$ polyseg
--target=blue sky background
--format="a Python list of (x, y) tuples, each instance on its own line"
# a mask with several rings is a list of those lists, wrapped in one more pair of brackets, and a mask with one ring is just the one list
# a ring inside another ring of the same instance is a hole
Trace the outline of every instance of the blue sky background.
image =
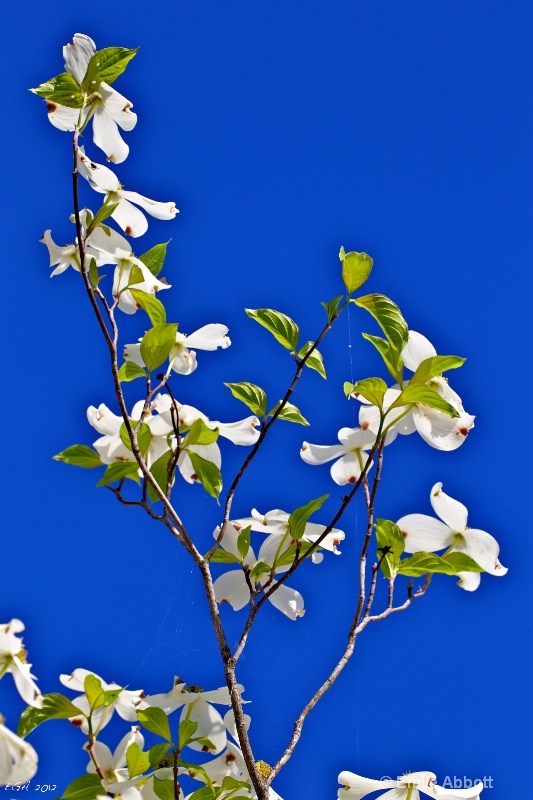
[[(4, 456), (1, 467), (4, 498), (0, 621), (19, 616), (27, 625), (25, 641), (43, 692), (60, 691), (57, 675), (80, 666), (148, 693), (170, 689), (174, 673), (207, 689), (223, 685), (222, 669), (196, 570), (167, 532), (94, 485), (98, 475), (51, 461), (52, 455), (70, 444), (95, 441), (84, 415), (89, 404), (115, 406), (105, 353), (78, 278), (72, 271), (49, 281), (46, 250), (37, 240), (48, 227), (58, 243), (71, 241), (71, 137), (50, 127), (41, 101), (26, 91), (62, 70), (61, 48), (77, 30), (91, 35), (99, 46), (142, 47), (116, 88), (133, 101), (140, 120), (129, 136), (130, 158), (115, 170), (125, 185), (157, 200), (175, 200), (182, 212), (174, 223), (151, 221), (148, 233), (134, 245), (137, 253), (172, 237), (165, 274), (173, 288), (164, 295), (169, 314), (186, 334), (209, 322), (227, 323), (234, 346), (224, 352), (198, 354), (199, 370), (172, 383), (177, 397), (226, 422), (247, 414), (221, 382), (252, 380), (277, 401), (293, 373), (289, 356), (243, 313), (243, 307), (274, 307), (296, 318), (305, 340), (315, 337), (324, 324), (320, 302), (341, 293), (338, 247), (370, 253), (375, 265), (367, 290), (385, 293), (399, 304), (411, 328), (425, 333), (441, 352), (469, 357), (451, 380), (477, 424), (464, 446), (451, 454), (430, 449), (418, 436), (402, 437), (387, 453), (377, 515), (393, 519), (412, 512), (430, 513), (429, 491), (435, 481), (470, 508), (470, 524), (496, 536), (508, 575), (500, 580), (485, 575), (476, 594), (463, 593), (449, 577), (436, 578), (429, 594), (411, 609), (365, 631), (349, 668), (307, 721), (298, 750), (275, 784), (284, 800), (335, 798), (337, 772), (347, 769), (374, 777), (428, 769), (445, 776), (493, 777), (492, 800), (517, 796), (526, 778), (524, 757), (531, 746), (531, 678), (529, 508), (531, 358), (530, 349), (533, 8), (526, 0), (371, 1), (191, 1), (72, 4), (29, 0), (5, 14), (3, 38), (3, 229)], [(289, 737), (292, 720), (341, 652), (354, 603), (356, 559), (364, 529), (364, 510), (357, 504), (345, 515), (343, 555), (300, 570), (292, 582), (305, 596), (307, 615), (294, 624), (269, 607), (262, 611), (239, 670), (252, 716), (252, 740), (257, 756), (273, 764)], [(324, 468), (306, 466), (298, 456), (302, 439), (332, 445), (341, 426), (356, 424), (354, 407), (343, 400), (342, 381), (384, 373), (359, 331), (375, 331), (370, 320), (352, 310), (322, 347), (329, 381), (309, 371), (294, 400), (313, 427), (280, 424), (247, 476), (234, 507), (237, 516), (277, 507), (289, 510), (328, 491), (332, 496), (316, 520), (328, 522), (342, 493)], [(40, 755), (41, 770), (30, 786), (57, 784), (58, 791), (84, 770), (83, 736), (64, 722), (49, 722), (30, 737)], [(174, 493), (200, 549), (208, 549), (220, 509), (199, 488), (180, 483)], [(23, 707), (6, 678), (0, 685), (0, 708), (13, 728)], [(245, 452), (228, 444), (222, 453), (227, 486)], [(143, 333), (141, 314), (124, 321), (124, 343)], [(224, 620), (235, 637), (243, 615), (223, 608)], [(112, 724), (101, 738), (115, 745), (127, 725)], [(84, 144), (93, 159), (103, 160), (88, 136)], [(380, 582), (376, 604), (385, 603), (385, 582)], [(127, 388), (130, 404), (138, 399), (136, 383)], [(85, 190), (84, 201), (96, 208), (95, 195)]]

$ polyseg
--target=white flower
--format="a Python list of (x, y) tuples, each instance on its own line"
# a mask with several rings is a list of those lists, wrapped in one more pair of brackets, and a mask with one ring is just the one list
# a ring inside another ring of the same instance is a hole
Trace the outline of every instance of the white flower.
[(332, 479), (339, 485), (354, 484), (360, 476), (367, 461), (366, 451), (371, 449), (376, 440), (376, 434), (369, 429), (355, 428), (357, 429), (343, 428), (337, 433), (341, 445), (323, 446), (315, 445), (304, 441), (300, 453), (303, 460), (308, 464), (315, 465), (326, 463), (334, 459), (338, 459), (332, 466), (330, 471)]
[[(402, 517), (397, 523), (405, 539), (405, 551), (412, 553), (420, 551), (433, 552), (451, 547), (453, 552), (461, 552), (471, 557), (484, 571), (496, 576), (504, 576), (508, 571), (498, 560), (499, 546), (496, 540), (489, 534), (481, 530), (468, 528), (467, 523), (468, 511), (464, 505), (445, 494), (442, 490), (442, 483), (436, 483), (431, 489), (430, 502), (435, 512), (442, 521), (422, 514), (413, 514)], [(459, 586), (469, 591), (474, 591), (480, 584), (480, 572), (461, 572)]]
[[(115, 700), (108, 706), (97, 709), (92, 715), (93, 731), (97, 732), (107, 725), (115, 710), (122, 719), (131, 722), (137, 722), (136, 712), (144, 692), (140, 690), (128, 690), (115, 683), (107, 683), (95, 673), (82, 668), (77, 668), (70, 675), (64, 674), (60, 675), (60, 681), (66, 687), (83, 693), (72, 700), (73, 704), (85, 714), (89, 714), (90, 706), (85, 693), (84, 681), (89, 674), (100, 680), (104, 691), (122, 689)], [(85, 717), (80, 715), (69, 719), (76, 727), (80, 727), (84, 733), (88, 733), (87, 721)]]
[(169, 220), (174, 218), (178, 212), (177, 208), (173, 202), (164, 203), (151, 200), (135, 192), (125, 191), (114, 172), (105, 166), (93, 162), (84, 154), (84, 149), (80, 148), (78, 152), (78, 166), (80, 174), (87, 180), (95, 191), (106, 195), (104, 202), (118, 205), (111, 215), (126, 234), (133, 237), (138, 237), (145, 233), (148, 227), (148, 223), (145, 216), (133, 203), (139, 206), (152, 216), (161, 220)]
[[(48, 100), (47, 104), (49, 121), (57, 128), (64, 131), (73, 131), (78, 124), (84, 122), (89, 112), (93, 113), (93, 142), (105, 152), (109, 161), (119, 163), (125, 160), (129, 152), (129, 147), (122, 139), (117, 126), (127, 131), (134, 129), (138, 117), (131, 111), (132, 103), (105, 82), (101, 82), (91, 97), (91, 106), (83, 109), (80, 116), (80, 109), (67, 107)], [(78, 84), (82, 83), (90, 60), (96, 51), (96, 46), (91, 38), (83, 34), (74, 34), (73, 43), (65, 46), (63, 50), (66, 71), (72, 75)]]
[[(97, 408), (90, 406), (87, 411), (88, 422), (102, 435), (93, 445), (99, 454), (103, 464), (111, 464), (117, 461), (135, 461), (132, 451), (123, 443), (120, 434), (123, 422), (123, 417), (112, 413), (104, 403)], [(152, 464), (166, 452), (170, 449), (169, 437), (173, 432), (173, 427), (161, 414), (153, 415), (150, 408), (149, 412), (143, 420), (150, 430), (151, 436), (149, 444), (145, 454), (145, 459), (148, 466)], [(144, 401), (139, 401), (133, 406), (130, 419), (135, 422), (139, 421), (144, 407)]]
[(132, 254), (130, 245), (127, 240), (115, 231), (108, 229), (108, 233), (99, 227), (90, 235), (90, 244), (95, 249), (106, 259), (103, 263), (116, 264), (113, 283), (113, 296), (118, 299), (118, 306), (124, 313), (133, 314), (139, 309), (138, 305), (127, 287), (132, 283), (132, 270), (136, 267), (137, 275), (132, 288), (154, 296), (157, 291), (170, 288), (170, 285), (157, 279), (143, 263)]
[(11, 673), (16, 687), (23, 700), (29, 705), (38, 708), (42, 708), (42, 695), (35, 682), (34, 677), (31, 673), (31, 664), (26, 662), (26, 653), (24, 649), (22, 639), (15, 634), (21, 633), (25, 628), (24, 624), (19, 620), (15, 618), (8, 623), (0, 625), (0, 678), (7, 673)]
[(0, 786), (24, 784), (34, 776), (37, 770), (38, 758), (37, 754), (32, 746), (0, 723)]
[[(182, 375), (188, 375), (197, 369), (196, 352), (187, 348), (189, 346), (208, 351), (213, 351), (218, 348), (225, 349), (232, 343), (227, 335), (228, 328), (221, 324), (212, 323), (204, 326), (188, 336), (177, 331), (176, 338), (176, 344), (170, 354), (170, 369)], [(124, 358), (133, 362), (140, 366), (144, 366), (140, 351), (140, 344), (125, 344)]]
[[(456, 449), (463, 443), (469, 431), (474, 425), (475, 417), (465, 413), (460, 396), (450, 388), (446, 379), (441, 376), (436, 376), (426, 383), (433, 389), (457, 411), (460, 416), (452, 418), (443, 412), (422, 404), (396, 407), (389, 412), (390, 407), (402, 393), (398, 384), (388, 389), (384, 396), (383, 409), (387, 414), (385, 420), (386, 426), (394, 422), (387, 435), (387, 443), (391, 443), (398, 434), (409, 434), (417, 430), (424, 440), (433, 447), (440, 450), (449, 451)], [(406, 367), (414, 372), (423, 360), (436, 355), (436, 351), (432, 344), (422, 335), (410, 330), (408, 342), (402, 352), (402, 358)], [(362, 404), (359, 415), (359, 422), (362, 427), (377, 433), (380, 421), (380, 410), (360, 397)]]
[[(186, 718), (198, 724), (194, 737), (201, 737), (209, 739), (214, 746), (212, 753), (219, 754), (227, 745), (226, 725), (222, 717), (212, 704), (231, 705), (229, 690), (225, 687), (209, 691), (204, 691), (194, 686), (188, 686), (178, 678), (175, 678), (173, 687), (169, 693), (144, 697), (140, 708), (156, 707), (160, 708), (168, 715), (178, 708), (182, 708), (180, 722)], [(203, 745), (193, 742), (187, 746), (200, 751), (204, 750)], [(239, 693), (244, 692), (244, 687), (238, 685)]]
[[(69, 266), (79, 272), (80, 270), (80, 257), (77, 239), (73, 242), (62, 247), (56, 245), (52, 238), (50, 228), (44, 232), (40, 240), (48, 248), (50, 260), (50, 267), (58, 265), (51, 273), (51, 277), (55, 276), (64, 272)], [(86, 265), (93, 257), (98, 268), (107, 262), (101, 253), (87, 246), (85, 251), (86, 255)], [(84, 236), (85, 234), (87, 209), (83, 209), (80, 213), (80, 220), (82, 224), (82, 230)]]
[(407, 774), (396, 780), (376, 780), (368, 779), (348, 771), (340, 773), (338, 781), (345, 786), (338, 791), (338, 800), (358, 800), (380, 789), (390, 789), (378, 797), (385, 800), (420, 800), (420, 791), (424, 794), (434, 798), (434, 783), (436, 776), (429, 772), (420, 772)]
[[(110, 782), (115, 781), (125, 781), (128, 777), (128, 771), (125, 767), (127, 762), (126, 757), (126, 752), (128, 748), (132, 743), (137, 743), (142, 750), (144, 743), (144, 738), (140, 731), (139, 726), (132, 726), (130, 732), (125, 735), (121, 740), (112, 754), (108, 746), (99, 741), (94, 742), (93, 746), (96, 759), (105, 776), (105, 780)], [(92, 758), (88, 764), (86, 770), (90, 773), (96, 773), (96, 768)], [(83, 748), (88, 750), (88, 743)]]
[[(252, 509), (251, 517), (233, 520), (232, 524), (238, 531), (250, 525), (251, 530), (267, 534), (275, 534), (280, 537), (288, 534), (289, 513), (278, 509), (271, 510), (262, 516), (256, 509)], [(344, 532), (334, 527), (321, 542), (320, 547), (336, 554), (340, 554), (337, 545), (346, 538)], [(325, 532), (326, 526), (307, 521), (302, 540), (313, 543)], [(313, 563), (321, 563), (323, 555), (315, 551), (312, 555)]]
[[(228, 602), (236, 612), (240, 610), (250, 602), (250, 591), (243, 569), (239, 568), (225, 573), (215, 580), (214, 587), (217, 602)], [(294, 621), (304, 614), (304, 602), (302, 594), (282, 583), (273, 594), (268, 597), (272, 605)], [(249, 575), (256, 565), (261, 562), (272, 566), (280, 550), (279, 555), (284, 551), (283, 542), (278, 534), (272, 534), (265, 539), (261, 547), (257, 558), (251, 546), (244, 560)], [(221, 547), (228, 552), (240, 559), (237, 543), (239, 532), (232, 523), (226, 525), (224, 536), (221, 542)], [(249, 579), (252, 585), (259, 586), (269, 578), (269, 573), (263, 573)], [(281, 573), (286, 572), (290, 565), (276, 567), (275, 573)], [(213, 537), (217, 538), (220, 532), (220, 528), (216, 528)]]

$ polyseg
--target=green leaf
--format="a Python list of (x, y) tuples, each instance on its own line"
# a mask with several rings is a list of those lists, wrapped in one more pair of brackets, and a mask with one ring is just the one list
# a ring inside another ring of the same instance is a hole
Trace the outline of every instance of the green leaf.
[(192, 739), (198, 727), (198, 723), (188, 719), (184, 719), (179, 725), (178, 736), (179, 739), (178, 748), (181, 751)]
[(88, 469), (91, 469), (102, 465), (99, 454), (90, 447), (85, 445), (74, 445), (52, 457), (54, 460)]
[(170, 241), (156, 245), (138, 257), (142, 262), (150, 271), (155, 276), (159, 275), (163, 267), (166, 255), (167, 247)]
[(149, 372), (153, 371), (169, 358), (170, 353), (176, 342), (176, 337), (178, 326), (176, 323), (168, 324), (158, 325), (146, 332), (141, 343), (140, 352), (142, 358)]
[(93, 674), (89, 674), (85, 677), (84, 684), (84, 689), (90, 707), (91, 713), (104, 705), (105, 700), (105, 696), (101, 681)]
[(265, 392), (259, 387), (254, 384), (247, 382), (239, 383), (224, 383), (229, 388), (233, 396), (245, 404), (255, 414), (259, 417), (266, 415), (266, 404), (267, 400)]
[(484, 569), (472, 558), (466, 554), (461, 552), (453, 552), (453, 551), (446, 554), (442, 557), (445, 561), (453, 566), (457, 573), (462, 572), (484, 572)]
[[(136, 429), (137, 439), (140, 450), (143, 456), (146, 454), (152, 438), (152, 433), (150, 427), (144, 422), (137, 428), (138, 422), (134, 420), (130, 420), (130, 423), (133, 429)], [(131, 451), (132, 447), (129, 435), (125, 423), (123, 422), (120, 428), (120, 437), (122, 442), (127, 449)]]
[(275, 339), (287, 349), (292, 351), (296, 350), (299, 336), (299, 327), (291, 318), (284, 314), (271, 309), (245, 309), (246, 314), (257, 322), (271, 332)]
[[(128, 747), (126, 753), (126, 760), (128, 771), (128, 777), (131, 779), (145, 772), (150, 766), (150, 761), (149, 754), (142, 751), (141, 747), (136, 742), (132, 742)], [(162, 746), (167, 747), (167, 745)]]
[(466, 359), (454, 356), (434, 356), (426, 359), (421, 362), (410, 380), (410, 385), (415, 383), (422, 384), (450, 369), (454, 369), (460, 367), (465, 363)]
[[(298, 408), (292, 404), (287, 402), (280, 413), (279, 413), (277, 418), (283, 420), (305, 425), (309, 425), (310, 424), (302, 415)], [(273, 409), (266, 415), (269, 417), (273, 416), (276, 412), (282, 401), (279, 401)]]
[(127, 287), (121, 290), (125, 291), (126, 289), (141, 283), (144, 281), (144, 276), (141, 269), (138, 265), (134, 264), (131, 268), (129, 274)]
[(301, 539), (304, 533), (306, 524), (309, 519), (314, 512), (321, 508), (324, 502), (328, 499), (329, 495), (327, 494), (309, 502), (304, 506), (296, 509), (290, 514), (288, 522), (288, 530), (289, 534), (293, 540), (297, 541)]
[(96, 260), (91, 256), (89, 263), (89, 267), (88, 272), (91, 285), (95, 288), (97, 287), (100, 280), (98, 269), (96, 264)]
[[(188, 800), (216, 800), (215, 790), (209, 786), (203, 786), (188, 796)], [(236, 798), (232, 798), (232, 800), (237, 800)]]
[(404, 551), (405, 547), (405, 540), (398, 526), (393, 521), (382, 519), (377, 519), (375, 527), (376, 531), (377, 547), (377, 554), (378, 560), (381, 560), (381, 569), (384, 575), (389, 578), (397, 574), (400, 564), (400, 557)]
[(83, 96), (78, 85), (73, 77), (70, 73), (65, 72), (58, 75), (34, 89), (29, 90), (35, 94), (46, 99), (50, 102), (71, 108), (77, 108), (81, 109), (83, 106)]
[(394, 408), (413, 403), (421, 404), (441, 411), (451, 417), (456, 418), (460, 416), (459, 412), (434, 389), (425, 384), (414, 384), (409, 383), (403, 390), (395, 402), (390, 406), (389, 411)]
[(425, 552), (417, 552), (410, 557), (400, 561), (400, 566), (398, 572), (403, 575), (414, 577), (420, 577), (429, 573), (439, 573), (451, 575), (457, 574), (456, 570), (452, 563), (441, 557), (433, 553)]
[(255, 564), (250, 573), (250, 577), (251, 581), (257, 581), (261, 575), (270, 573), (272, 566), (264, 562), (260, 561)]
[(166, 322), (166, 312), (163, 303), (154, 296), (140, 290), (133, 288), (129, 290), (138, 307), (142, 308), (148, 315), (151, 321), (153, 326), (163, 326)]
[[(275, 562), (276, 567), (291, 565), (294, 561), (298, 552), (298, 558), (306, 557), (308, 551), (313, 545), (313, 543), (299, 540), (299, 548), (297, 552), (296, 544), (292, 543), (279, 557)], [(318, 547), (312, 552), (319, 552), (322, 548)]]
[(219, 563), (232, 564), (239, 563), (239, 559), (233, 554), (226, 551), (222, 548), (218, 548), (214, 553), (210, 560), (215, 563)]
[(343, 294), (333, 299), (327, 303), (322, 301), (321, 304), (325, 309), (327, 314), (328, 323), (330, 323), (338, 316), (338, 312), (339, 304), (343, 298)]
[(108, 47), (96, 52), (90, 60), (82, 84), (83, 90), (88, 94), (93, 93), (102, 81), (110, 85), (123, 73), (129, 62), (136, 54), (138, 49), (129, 49), (118, 47)]
[(192, 741), (201, 746), (204, 752), (216, 750), (216, 745), (213, 744), (212, 741), (205, 737), (195, 737)]
[(191, 460), (196, 477), (202, 485), (208, 494), (217, 499), (222, 489), (222, 477), (219, 469), (214, 463), (207, 460), (192, 451), (187, 451)]
[(174, 784), (173, 780), (160, 780), (155, 777), (153, 779), (153, 788), (155, 793), (160, 800), (175, 800), (174, 795)]
[(226, 776), (223, 781), (221, 785), (221, 789), (227, 790), (239, 788), (249, 788), (250, 786), (249, 781), (244, 781), (238, 780), (230, 776)]
[(382, 410), (384, 395), (388, 388), (385, 382), (380, 378), (369, 378), (356, 382), (352, 388), (352, 393), (356, 396), (360, 394), (367, 400)]
[(88, 227), (88, 230), (91, 231), (102, 224), (105, 220), (111, 216), (117, 207), (118, 207), (119, 203), (110, 203), (104, 202), (96, 214), (94, 218)]
[(97, 774), (86, 774), (81, 776), (69, 784), (60, 797), (66, 800), (93, 800), (104, 793), (101, 780)]
[(251, 526), (248, 526), (239, 532), (237, 543), (237, 546), (241, 561), (244, 561), (248, 553), (250, 547), (251, 533)]
[[(153, 477), (163, 492), (166, 493), (167, 488), (168, 472), (169, 460), (174, 457), (173, 451), (168, 450), (153, 463), (150, 468), (150, 471)], [(148, 494), (151, 502), (154, 503), (160, 500), (153, 487), (148, 482)]]
[(140, 481), (138, 474), (138, 466), (136, 462), (117, 461), (107, 467), (105, 473), (97, 484), (97, 486), (106, 486), (116, 481), (118, 481), (124, 478), (131, 478), (135, 480), (139, 483)]
[[(323, 363), (323, 358), (320, 352), (315, 349), (305, 362), (306, 366), (316, 371), (326, 380), (326, 372)], [(301, 348), (297, 355), (300, 360), (306, 355), (314, 344), (315, 342), (309, 341)]]
[(398, 384), (402, 382), (402, 364), (401, 353), (394, 349), (388, 341), (380, 337), (364, 333), (361, 335), (373, 344), (380, 354), (388, 371)]
[(19, 737), (24, 738), (39, 725), (47, 720), (56, 719), (66, 719), (77, 716), (85, 716), (68, 698), (60, 694), (53, 694), (43, 695), (43, 703), (42, 708), (36, 708), (29, 705), (22, 714), (18, 726), (17, 733)]
[(408, 334), (408, 327), (397, 305), (391, 301), (388, 297), (380, 294), (371, 294), (352, 300), (356, 305), (367, 310), (376, 320), (394, 349), (400, 352), (407, 342)]
[(159, 736), (172, 744), (172, 740), (167, 716), (162, 709), (155, 707), (151, 707), (144, 710), (137, 710), (137, 718), (141, 725), (147, 730)]
[(197, 418), (191, 427), (185, 441), (185, 446), (187, 447), (191, 445), (207, 445), (216, 442), (219, 436), (219, 428), (213, 429), (209, 428), (201, 418)]
[(119, 378), (121, 382), (129, 382), (139, 377), (147, 377), (146, 371), (132, 361), (125, 361), (121, 366), (119, 372)]
[(342, 247), (339, 255), (342, 265), (342, 278), (348, 293), (350, 295), (357, 289), (366, 282), (372, 269), (373, 261), (366, 253), (350, 252), (346, 254)]
[(163, 743), (151, 747), (148, 754), (149, 756), (149, 764), (151, 768), (157, 768), (163, 759), (164, 760), (169, 750), (169, 746), (168, 743)]
[(106, 707), (112, 705), (123, 690), (123, 686), (117, 689), (105, 690), (104, 695), (104, 699), (103, 706)]

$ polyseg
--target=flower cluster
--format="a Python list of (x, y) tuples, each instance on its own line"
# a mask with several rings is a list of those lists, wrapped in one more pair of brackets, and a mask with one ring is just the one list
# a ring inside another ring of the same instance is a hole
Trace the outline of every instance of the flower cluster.
[(338, 780), (343, 786), (338, 792), (338, 800), (360, 800), (370, 794), (383, 789), (384, 793), (377, 796), (383, 800), (420, 800), (420, 793), (436, 800), (478, 800), (483, 787), (481, 783), (466, 789), (450, 789), (444, 788), (435, 783), (436, 775), (430, 772), (419, 772), (407, 773), (395, 780), (374, 780), (363, 777), (348, 771), (340, 773)]

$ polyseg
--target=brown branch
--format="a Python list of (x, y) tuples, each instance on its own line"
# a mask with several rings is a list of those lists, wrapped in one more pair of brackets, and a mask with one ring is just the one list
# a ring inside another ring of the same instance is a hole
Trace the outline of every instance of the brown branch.
[(243, 476), (259, 450), (268, 432), (286, 405), (293, 393), (302, 375), (305, 364), (312, 354), (329, 331), (339, 315), (339, 310), (324, 328), (310, 349), (301, 359), (297, 359), (297, 368), (293, 379), (278, 407), (268, 422), (262, 421), (259, 437), (234, 479), (227, 494), (223, 518), (219, 534), (213, 546), (206, 555), (206, 559), (210, 561), (215, 551), (222, 541), (229, 518), (235, 492)]

